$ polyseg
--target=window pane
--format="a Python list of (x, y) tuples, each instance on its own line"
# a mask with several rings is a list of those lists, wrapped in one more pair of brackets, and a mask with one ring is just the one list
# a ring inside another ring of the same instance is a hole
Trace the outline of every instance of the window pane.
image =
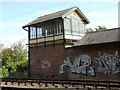
[(72, 19), (72, 31), (74, 35), (79, 35), (78, 28), (78, 20), (76, 20)]
[(42, 36), (42, 29), (43, 28), (39, 27), (37, 29), (37, 38), (43, 37)]
[(57, 21), (56, 22), (55, 20), (54, 25), (55, 34), (59, 34), (58, 33)]
[(71, 34), (71, 24), (70, 19), (66, 19), (68, 18), (64, 19), (64, 24), (65, 34)]
[(30, 27), (30, 39), (35, 39), (36, 37), (36, 27)]
[(58, 29), (59, 29), (58, 33), (62, 34), (63, 33), (62, 26), (62, 22), (63, 21), (59, 20), (58, 25)]
[(48, 30), (47, 35), (51, 36), (50, 35), (50, 24), (48, 22), (47, 29)]
[(52, 24), (51, 22), (49, 28), (50, 26), (50, 35), (53, 35), (53, 31)]
[(85, 28), (84, 24), (80, 21), (79, 22), (79, 28), (80, 34), (81, 36), (85, 35)]
[(45, 28), (44, 24), (41, 25), (42, 31), (42, 35), (44, 38), (45, 34)]

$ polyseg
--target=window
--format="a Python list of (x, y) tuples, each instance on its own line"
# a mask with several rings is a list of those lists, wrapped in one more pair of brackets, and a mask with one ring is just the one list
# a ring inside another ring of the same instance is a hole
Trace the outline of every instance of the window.
[(67, 18), (65, 19), (64, 20), (64, 25), (65, 33), (67, 34), (71, 34), (71, 20)]
[[(54, 20), (56, 21), (52, 21), (41, 23), (36, 27), (30, 27), (30, 39), (40, 38), (49, 36), (53, 36), (53, 34), (57, 35), (62, 33), (63, 32), (62, 27), (62, 22), (59, 20)], [(36, 35), (36, 33), (37, 33), (37, 34)]]
[(78, 20), (76, 20), (72, 19), (72, 31), (73, 35), (79, 35), (78, 28)]
[(45, 25), (45, 35), (48, 36), (52, 36), (53, 35), (52, 30), (51, 24), (52, 25), (54, 25), (49, 22), (48, 21)]
[(62, 30), (61, 21), (57, 20), (56, 20), (54, 24), (54, 28), (56, 36), (58, 34), (60, 34), (62, 33)]
[(39, 27), (37, 29), (37, 38), (43, 37), (42, 34), (42, 29), (43, 28)]
[(50, 23), (49, 26), (50, 31), (50, 35), (53, 35), (53, 28), (51, 24), (53, 23)]
[(45, 25), (43, 24), (41, 24), (42, 31), (42, 35), (44, 38), (45, 34)]
[(80, 35), (83, 36), (85, 35), (85, 26), (83, 22), (79, 21), (79, 27)]
[(36, 37), (36, 27), (30, 27), (30, 39), (35, 39)]
[(59, 20), (57, 24), (57, 28), (58, 28), (57, 32), (58, 34), (62, 34), (63, 33), (62, 28), (62, 21)]
[(71, 35), (75, 35), (78, 36), (79, 35), (84, 36), (85, 34), (85, 26), (83, 22), (79, 20), (69, 18), (65, 18), (64, 20), (64, 24), (65, 34)]

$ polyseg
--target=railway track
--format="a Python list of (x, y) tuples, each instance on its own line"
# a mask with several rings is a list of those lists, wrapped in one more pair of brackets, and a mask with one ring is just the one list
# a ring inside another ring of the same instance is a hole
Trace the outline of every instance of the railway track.
[(114, 90), (120, 90), (120, 81), (112, 81), (96, 80), (60, 80), (44, 79), (27, 79), (23, 78), (25, 79), (21, 78), (23, 79), (17, 78), (1, 78), (0, 87), (6, 88), (4, 87), (15, 88), (22, 88), (37, 89), (41, 89), (56, 88), (69, 88), (80, 89), (80, 88), (84, 89), (88, 88), (86, 89), (92, 90), (93, 88), (95, 89)]

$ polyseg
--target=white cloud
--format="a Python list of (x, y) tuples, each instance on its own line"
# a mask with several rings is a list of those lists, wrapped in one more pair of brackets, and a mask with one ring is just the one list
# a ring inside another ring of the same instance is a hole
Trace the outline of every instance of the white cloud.
[(119, 0), (0, 0), (0, 2), (119, 2)]
[(0, 24), (0, 28), (3, 27), (3, 23), (1, 21)]
[(87, 28), (91, 28), (89, 27), (94, 28), (95, 28), (99, 26), (105, 26), (109, 29), (113, 28), (117, 28), (118, 26), (118, 19), (116, 18), (117, 19), (104, 20), (93, 22), (92, 22), (85, 27)]
[(24, 40), (25, 40), (24, 44), (25, 44), (29, 43), (26, 41), (28, 41), (27, 36), (23, 35), (24, 36), (18, 36), (14, 37), (16, 36), (10, 37), (8, 38), (10, 39), (6, 38), (2, 39), (2, 41), (0, 42), (4, 43), (4, 47), (9, 47), (10, 46), (17, 41)]
[(38, 11), (38, 14), (41, 16), (45, 15), (50, 14), (50, 12), (46, 10), (40, 10), (42, 11)]
[(22, 22), (8, 22), (5, 24), (12, 26), (22, 26), (28, 23)]
[(87, 16), (92, 17), (101, 17), (110, 16), (110, 14), (103, 12), (99, 12), (93, 11), (88, 13), (87, 12)]
[(4, 27), (9, 25), (10, 26), (23, 26), (27, 24), (26, 22), (0, 22), (0, 28), (4, 28)]

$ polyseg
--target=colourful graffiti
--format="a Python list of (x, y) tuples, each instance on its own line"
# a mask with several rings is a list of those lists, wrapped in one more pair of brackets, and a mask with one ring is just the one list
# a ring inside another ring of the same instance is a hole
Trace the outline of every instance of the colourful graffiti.
[(74, 73), (88, 75), (95, 76), (95, 71), (93, 67), (91, 65), (91, 60), (90, 56), (86, 55), (80, 55), (79, 57), (74, 59), (74, 61), (69, 58), (68, 58), (65, 60), (63, 65), (61, 65), (60, 69), (60, 73), (64, 73), (64, 66), (70, 67), (71, 72)]

